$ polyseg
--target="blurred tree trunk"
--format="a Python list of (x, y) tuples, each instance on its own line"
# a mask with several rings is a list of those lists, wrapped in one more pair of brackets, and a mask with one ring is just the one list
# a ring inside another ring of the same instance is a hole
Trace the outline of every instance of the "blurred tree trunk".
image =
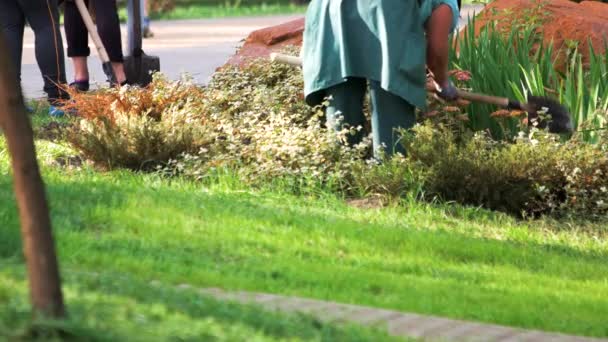
[(14, 182), (14, 188), (18, 206), (21, 225), (21, 232), (28, 272), (31, 303), (35, 315), (43, 315), (48, 317), (59, 318), (65, 316), (65, 311), (60, 284), (60, 280), (44, 186), (41, 177), (36, 157), (31, 125), (26, 113), (20, 86), (10, 59), (4, 36), (0, 31), (0, 126), (6, 139), (12, 163)]

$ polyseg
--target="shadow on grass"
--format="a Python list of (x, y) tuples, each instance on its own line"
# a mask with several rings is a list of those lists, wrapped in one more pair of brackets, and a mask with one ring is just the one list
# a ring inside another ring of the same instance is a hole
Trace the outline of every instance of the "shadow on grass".
[[(116, 277), (109, 274), (81, 274), (69, 273), (63, 277), (63, 287), (68, 288), (72, 295), (66, 298), (66, 305), (70, 316), (68, 322), (35, 322), (35, 330), (48, 331), (53, 327), (57, 327), (69, 337), (60, 340), (73, 341), (85, 339), (89, 341), (111, 341), (117, 338), (128, 338), (139, 340), (138, 333), (145, 332), (146, 324), (164, 326), (164, 316), (186, 316), (189, 322), (212, 321), (215, 326), (227, 331), (234, 330), (235, 325), (246, 331), (255, 331), (273, 339), (288, 339), (330, 341), (373, 341), (396, 340), (379, 331), (352, 325), (336, 325), (324, 323), (310, 316), (301, 314), (283, 314), (267, 311), (258, 306), (222, 301), (198, 293), (193, 289), (181, 289), (160, 284), (152, 285), (131, 277), (127, 278), (123, 276)], [(166, 327), (169, 340), (190, 341), (215, 340), (219, 337), (212, 332), (203, 336), (190, 332), (186, 324), (176, 333), (174, 327)], [(131, 329), (118, 326), (125, 324), (120, 301), (133, 312), (127, 315), (136, 322)], [(23, 281), (23, 270), (12, 266), (12, 272), (0, 275), (17, 282)], [(2, 317), (8, 315), (0, 308), (0, 326), (2, 326)], [(104, 323), (91, 326), (89, 322), (97, 320)], [(223, 340), (229, 337), (231, 333), (221, 333)], [(252, 336), (241, 336), (243, 340)], [(22, 322), (27, 319), (21, 316)], [(7, 322), (12, 325), (18, 322)]]

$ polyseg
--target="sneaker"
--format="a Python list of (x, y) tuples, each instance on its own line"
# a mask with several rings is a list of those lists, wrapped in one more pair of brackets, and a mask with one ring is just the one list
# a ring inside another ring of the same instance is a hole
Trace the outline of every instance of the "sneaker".
[(90, 86), (89, 81), (87, 80), (78, 80), (69, 84), (69, 87), (81, 92), (86, 92), (89, 90)]
[(58, 107), (51, 105), (50, 104), (49, 110), (48, 112), (50, 116), (55, 117), (63, 117), (65, 114), (64, 110), (63, 110)]

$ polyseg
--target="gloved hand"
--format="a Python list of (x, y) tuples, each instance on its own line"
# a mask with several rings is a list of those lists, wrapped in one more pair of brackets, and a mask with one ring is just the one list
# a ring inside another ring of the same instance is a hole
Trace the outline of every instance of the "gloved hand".
[(438, 87), (437, 91), (437, 95), (442, 99), (446, 101), (454, 101), (458, 99), (458, 93), (452, 82), (448, 80), (445, 85), (439, 86)]

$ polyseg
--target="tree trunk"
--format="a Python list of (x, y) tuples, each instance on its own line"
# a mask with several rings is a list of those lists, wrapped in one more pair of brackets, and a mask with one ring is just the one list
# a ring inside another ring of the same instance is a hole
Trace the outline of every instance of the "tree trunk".
[(0, 126), (6, 138), (9, 151), (11, 157), (14, 181), (14, 188), (18, 205), (21, 225), (21, 232), (28, 272), (31, 301), (35, 315), (43, 315), (48, 317), (59, 318), (64, 316), (65, 312), (60, 284), (60, 280), (44, 186), (40, 175), (35, 152), (32, 128), (26, 113), (24, 103), (19, 84), (9, 57), (9, 52), (3, 35), (0, 32)]

